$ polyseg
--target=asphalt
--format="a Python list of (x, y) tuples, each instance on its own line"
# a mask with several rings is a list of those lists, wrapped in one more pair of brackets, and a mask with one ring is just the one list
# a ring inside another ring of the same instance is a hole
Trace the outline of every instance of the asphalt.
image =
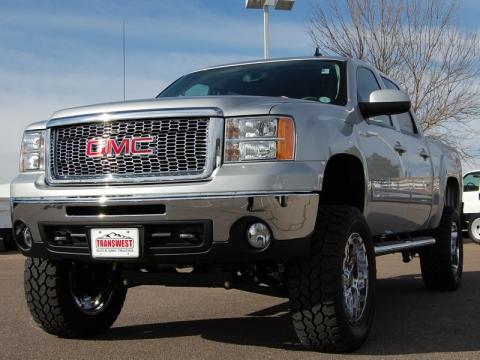
[(377, 300), (375, 320), (369, 339), (357, 353), (344, 355), (322, 354), (303, 350), (297, 341), (287, 314), (288, 303), (283, 299), (242, 292), (235, 290), (155, 287), (143, 286), (129, 290), (125, 306), (113, 328), (104, 336), (90, 340), (64, 340), (47, 334), (38, 328), (31, 318), (25, 304), (23, 292), (23, 259), (21, 255), (9, 253), (0, 255), (0, 359), (223, 359), (439, 359), (480, 359), (480, 309), (477, 304), (480, 300), (480, 246), (470, 243), (465, 245), (465, 266), (462, 287), (455, 293), (437, 293), (425, 291), (421, 278), (418, 259), (404, 265), (399, 254), (378, 258)]

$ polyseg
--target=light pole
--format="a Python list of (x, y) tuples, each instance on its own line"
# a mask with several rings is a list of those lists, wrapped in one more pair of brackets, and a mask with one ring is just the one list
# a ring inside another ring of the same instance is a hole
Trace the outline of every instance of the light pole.
[(264, 58), (267, 59), (270, 57), (270, 47), (269, 24), (269, 8), (273, 7), (277, 10), (292, 10), (295, 0), (245, 0), (245, 5), (247, 9), (263, 9), (264, 17)]

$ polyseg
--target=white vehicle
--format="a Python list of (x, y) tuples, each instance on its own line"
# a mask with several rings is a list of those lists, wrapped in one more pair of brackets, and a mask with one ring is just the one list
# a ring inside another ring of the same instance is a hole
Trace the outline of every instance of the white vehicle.
[(10, 184), (0, 184), (0, 251), (14, 250), (16, 247), (13, 240), (12, 226), (11, 223), (10, 200)]
[(477, 243), (480, 243), (480, 170), (475, 170), (464, 174), (464, 186), (463, 199), (464, 203), (463, 214), (463, 218), (465, 225), (465, 229), (468, 229), (468, 232), (470, 239)]

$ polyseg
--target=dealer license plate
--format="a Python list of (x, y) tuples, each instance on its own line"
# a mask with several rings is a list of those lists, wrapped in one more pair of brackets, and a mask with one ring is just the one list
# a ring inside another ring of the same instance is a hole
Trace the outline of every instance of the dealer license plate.
[(90, 232), (90, 237), (92, 256), (94, 258), (139, 258), (139, 228), (93, 228)]

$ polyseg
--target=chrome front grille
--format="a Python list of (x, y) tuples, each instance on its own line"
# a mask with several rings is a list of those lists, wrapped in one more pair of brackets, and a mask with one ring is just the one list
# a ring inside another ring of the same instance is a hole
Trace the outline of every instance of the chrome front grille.
[[(142, 119), (84, 123), (51, 128), (48, 160), (50, 179), (55, 182), (127, 181), (132, 178), (196, 178), (206, 175), (208, 163), (209, 128), (210, 118), (189, 118), (183, 119), (155, 118), (153, 119)], [(101, 143), (113, 140), (118, 147), (124, 139), (143, 139), (152, 138), (150, 142), (140, 142), (136, 145), (138, 150), (149, 152), (149, 154), (133, 154), (126, 152), (109, 153), (104, 156), (93, 157), (87, 155), (87, 144), (89, 140), (97, 140)]]

